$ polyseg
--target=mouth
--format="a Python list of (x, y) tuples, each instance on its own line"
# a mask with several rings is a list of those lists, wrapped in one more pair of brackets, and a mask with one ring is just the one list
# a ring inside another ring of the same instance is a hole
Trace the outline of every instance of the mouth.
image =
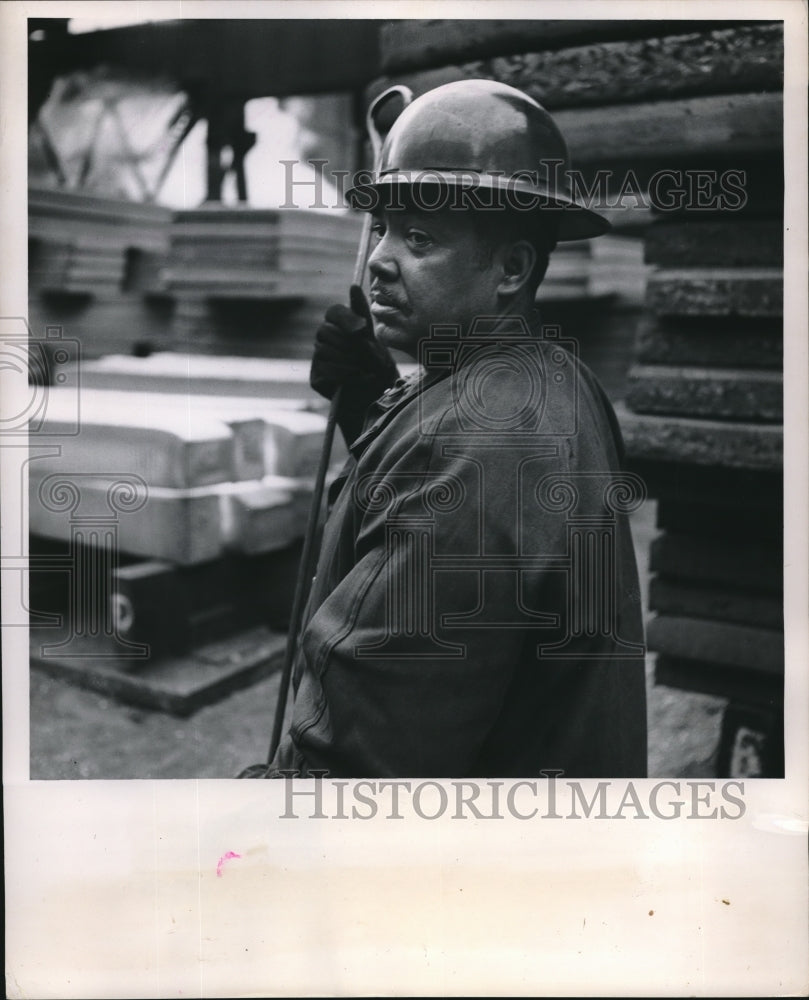
[(379, 288), (371, 288), (370, 293), (371, 303), (370, 308), (372, 313), (377, 314), (383, 314), (387, 312), (399, 312), (406, 313), (406, 309), (405, 304), (400, 301), (389, 293)]

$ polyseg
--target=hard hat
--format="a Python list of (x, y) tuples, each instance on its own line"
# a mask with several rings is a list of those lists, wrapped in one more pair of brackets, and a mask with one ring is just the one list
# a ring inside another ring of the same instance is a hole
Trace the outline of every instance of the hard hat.
[(576, 240), (602, 235), (611, 228), (606, 219), (575, 201), (570, 191), (568, 150), (564, 138), (548, 112), (527, 94), (510, 86), (493, 81), (469, 79), (445, 84), (425, 93), (406, 107), (392, 126), (382, 148), (377, 169), (345, 192), (350, 206), (367, 211), (393, 201), (394, 189), (404, 184), (420, 190), (423, 185), (443, 187), (463, 197), (463, 204), (473, 206), (485, 194), (489, 203), (524, 211), (558, 209), (559, 241)]

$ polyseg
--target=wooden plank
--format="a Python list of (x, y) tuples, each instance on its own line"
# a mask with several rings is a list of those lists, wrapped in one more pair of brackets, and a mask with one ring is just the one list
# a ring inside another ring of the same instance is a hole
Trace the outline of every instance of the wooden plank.
[(29, 242), (29, 274), (32, 287), (46, 291), (68, 291), (94, 295), (99, 285), (105, 284), (120, 288), (124, 279), (125, 263), (124, 250), (122, 246), (113, 247), (99, 251), (83, 248), (74, 241), (47, 237), (47, 239), (34, 239)]
[(309, 360), (282, 360), (278, 359), (211, 356), (167, 351), (140, 358), (123, 355), (110, 355), (81, 365), (81, 384), (88, 387), (114, 389), (141, 389), (146, 391), (213, 395), (291, 398), (318, 401), (322, 399), (309, 386)]
[(783, 466), (783, 428), (774, 424), (732, 423), (713, 420), (631, 413), (622, 403), (615, 406), (623, 434), (627, 454), (634, 462), (639, 460), (757, 470), (778, 470)]
[(80, 425), (78, 433), (74, 433), (73, 399), (59, 396), (49, 400), (37, 438), (38, 443), (58, 446), (59, 453), (37, 461), (37, 476), (55, 473), (91, 473), (113, 478), (120, 473), (131, 473), (142, 478), (149, 487), (189, 488), (235, 479), (238, 475), (233, 433), (228, 426), (212, 417), (201, 418), (193, 423), (182, 421), (181, 415), (157, 410), (150, 413), (92, 412), (90, 408), (80, 410)]
[(783, 380), (780, 372), (768, 372), (723, 368), (679, 367), (660, 365), (633, 365), (629, 372), (626, 405), (635, 412), (665, 414), (745, 421), (780, 422), (783, 418)]
[(172, 210), (154, 203), (140, 202), (60, 189), (30, 186), (28, 190), (28, 208), (34, 218), (41, 217), (84, 220), (91, 219), (97, 224), (104, 223), (114, 227), (123, 224), (139, 224), (149, 227), (160, 227), (172, 217)]
[[(154, 487), (149, 490), (147, 499), (142, 507), (119, 514), (116, 520), (118, 544), (121, 552), (143, 557), (160, 558), (185, 565), (216, 558), (223, 553), (225, 546), (219, 490), (215, 486), (184, 490)], [(71, 519), (69, 511), (49, 509), (40, 499), (39, 488), (42, 480), (33, 469), (30, 479), (29, 530), (43, 536), (62, 541), (69, 541), (77, 525)], [(111, 481), (106, 478), (84, 479), (80, 480), (80, 515), (91, 525), (112, 515), (107, 498)]]
[(253, 284), (262, 285), (277, 282), (286, 277), (310, 275), (314, 278), (341, 279), (343, 287), (348, 287), (351, 279), (353, 254), (342, 251), (339, 255), (310, 253), (306, 251), (285, 254), (282, 259), (270, 260), (251, 259), (245, 255), (240, 259), (224, 249), (220, 255), (173, 256), (164, 268), (162, 276), (165, 286), (179, 288), (212, 282), (219, 284)]
[(223, 541), (227, 550), (247, 554), (256, 554), (277, 551), (285, 548), (303, 536), (311, 497), (311, 484), (304, 480), (291, 480), (285, 476), (268, 475), (261, 481), (235, 486), (221, 494), (221, 508), (223, 520)]
[[(187, 274), (166, 270), (164, 277), (166, 286), (178, 301), (178, 307), (188, 295), (197, 301), (218, 300), (293, 302), (306, 299), (314, 290), (319, 295), (325, 295), (335, 300), (345, 297), (348, 280), (341, 275), (308, 275), (304, 273), (289, 275), (273, 272), (263, 275), (245, 273), (241, 271), (219, 272), (195, 272)], [(205, 321), (215, 325), (216, 319), (214, 314), (205, 314)]]
[[(176, 212), (173, 217), (171, 229), (172, 245), (180, 240), (199, 240), (210, 238), (217, 242), (226, 242), (232, 238), (259, 241), (273, 241), (269, 244), (280, 248), (289, 240), (308, 240), (313, 245), (328, 245), (335, 240), (335, 246), (354, 245), (362, 230), (362, 217), (357, 213), (337, 209), (324, 203), (324, 210), (309, 208), (304, 206), (274, 209), (254, 209), (233, 207), (222, 205), (208, 205)], [(315, 192), (308, 186), (304, 190), (310, 198)]]
[[(123, 415), (146, 426), (201, 427), (212, 420), (219, 421), (229, 428), (233, 436), (234, 480), (261, 479), (266, 473), (289, 474), (265, 465), (265, 452), (274, 458), (277, 447), (276, 436), (266, 424), (280, 412), (287, 413), (302, 409), (307, 404), (298, 400), (253, 399), (245, 397), (198, 396), (190, 393), (178, 394), (129, 390), (124, 395), (114, 390), (83, 388), (79, 397), (82, 422), (103, 420), (107, 418), (121, 420)], [(72, 390), (49, 387), (47, 401), (47, 413), (70, 413), (75, 395)], [(320, 422), (302, 425), (312, 429), (325, 427), (325, 418), (307, 414)]]
[(477, 72), (524, 90), (549, 109), (731, 92), (781, 90), (783, 77), (783, 27), (779, 24), (747, 25), (710, 31), (692, 31), (682, 34), (579, 46), (554, 52), (531, 52), (484, 61)]
[(37, 236), (101, 241), (104, 245), (122, 247), (131, 246), (165, 252), (169, 243), (169, 227), (172, 216), (171, 210), (162, 206), (109, 198), (69, 191), (29, 187), (28, 194), (29, 236)]
[(694, 618), (756, 626), (772, 630), (783, 630), (783, 603), (780, 598), (768, 595), (748, 593), (727, 588), (701, 586), (681, 583), (656, 576), (650, 582), (649, 609), (667, 616)]
[(699, 156), (771, 153), (781, 148), (783, 112), (781, 95), (774, 93), (743, 93), (623, 105), (618, 104), (589, 109), (561, 110), (554, 115), (555, 122), (565, 137), (574, 166), (597, 162), (630, 163), (643, 159), (666, 160), (674, 166)]
[[(120, 551), (132, 556), (163, 559), (183, 565), (190, 565), (217, 558), (227, 551), (271, 552), (284, 548), (303, 535), (309, 503), (311, 483), (274, 476), (268, 476), (256, 481), (217, 483), (208, 486), (185, 489), (150, 487), (142, 506), (117, 513), (115, 520)], [(48, 484), (43, 485), (44, 474), (33, 467), (30, 478), (29, 527), (36, 535), (68, 542), (78, 524), (76, 517), (85, 518), (88, 525), (115, 514), (108, 504), (109, 489), (114, 479), (109, 477), (59, 477), (75, 482), (80, 493), (80, 502), (75, 510), (53, 509), (58, 504), (48, 503)]]
[(29, 296), (31, 291), (61, 289), (64, 283), (72, 251), (72, 244), (69, 240), (50, 238), (29, 239), (28, 247), (29, 261)]
[(647, 643), (649, 650), (679, 659), (700, 661), (778, 676), (784, 673), (784, 639), (781, 631), (706, 620), (693, 617), (677, 617), (657, 614), (646, 624)]
[[(192, 423), (199, 418), (212, 418), (227, 423), (237, 420), (262, 420), (266, 417), (273, 417), (279, 412), (318, 412), (323, 408), (300, 398), (208, 395), (191, 392), (178, 393), (151, 391), (135, 388), (122, 393), (116, 390), (94, 388), (82, 386), (79, 399), (82, 413), (97, 413), (124, 407), (129, 414), (136, 414), (143, 419), (155, 412), (173, 414), (177, 420)], [(49, 386), (46, 406), (67, 408), (70, 390), (56, 386)]]
[(645, 263), (668, 267), (688, 267), (709, 266), (732, 267), (781, 267), (783, 263), (783, 227), (780, 220), (752, 219), (741, 219), (700, 221), (692, 218), (687, 221), (667, 222), (656, 222), (647, 228), (644, 235)]
[[(263, 415), (266, 431), (264, 441), (264, 462), (267, 473), (280, 476), (297, 477), (314, 475), (321, 449), (327, 419), (320, 414), (297, 411), (282, 411), (271, 414), (267, 412)], [(332, 458), (334, 462), (343, 462), (347, 455), (342, 441), (335, 440), (335, 447)]]
[[(781, 90), (783, 78), (783, 29), (781, 24), (753, 24), (698, 31), (692, 22), (685, 33), (670, 35), (662, 25), (654, 37), (607, 41), (603, 35), (595, 43), (552, 50), (529, 47), (537, 27), (523, 35), (521, 47), (508, 55), (502, 49), (474, 62), (446, 60), (455, 78), (493, 79), (526, 92), (548, 110), (687, 96), (748, 91)], [(419, 95), (439, 84), (434, 71), (424, 70), (380, 78), (367, 89), (368, 102), (393, 83), (404, 83)]]
[[(173, 318), (173, 345), (178, 352), (273, 359), (301, 359), (310, 364), (315, 334), (329, 305), (347, 300), (347, 286), (342, 284), (324, 297), (320, 288), (317, 297), (304, 298), (239, 297), (225, 298), (218, 289), (215, 298), (207, 300), (185, 293), (177, 300)], [(308, 399), (321, 399), (310, 392)]]
[(82, 376), (84, 363), (105, 354), (131, 354), (136, 345), (149, 344), (153, 350), (166, 349), (170, 344), (170, 320), (171, 304), (164, 300), (151, 300), (136, 293), (118, 293), (113, 299), (88, 298), (80, 303), (73, 301), (67, 307), (63, 297), (32, 294), (29, 298), (29, 326), (37, 336), (44, 339), (46, 327), (55, 325), (64, 329), (67, 336), (74, 337), (80, 342), (82, 359)]
[(647, 284), (647, 308), (657, 315), (692, 316), (730, 316), (779, 317), (783, 315), (783, 281), (780, 269), (716, 268), (711, 270), (699, 269), (660, 270), (650, 273)]
[[(694, 22), (679, 20), (570, 20), (537, 18), (532, 20), (463, 19), (459, 20), (399, 20), (383, 23), (380, 34), (381, 67), (384, 72), (399, 72), (429, 66), (439, 66), (458, 61), (527, 51), (551, 51), (569, 46), (608, 40), (653, 37), (694, 32)], [(726, 26), (723, 22), (707, 21), (699, 23), (705, 31)]]
[(664, 577), (701, 584), (707, 582), (779, 594), (783, 587), (783, 569), (782, 546), (777, 544), (763, 544), (743, 538), (734, 540), (712, 539), (666, 532), (653, 540), (650, 551), (650, 569)]
[(43, 648), (60, 640), (60, 633), (49, 628), (31, 631), (30, 646), (30, 662), (33, 667), (69, 683), (104, 694), (119, 702), (186, 716), (272, 673), (282, 665), (286, 641), (285, 636), (262, 629), (253, 629), (232, 638), (202, 647), (189, 656), (140, 664), (135, 672), (129, 669), (112, 655), (106, 658), (97, 656), (97, 645), (91, 642), (86, 643), (91, 657), (76, 655), (70, 657), (42, 656)]
[[(217, 213), (199, 218), (182, 217), (173, 221), (171, 229), (171, 255), (192, 259), (201, 255), (226, 253), (229, 249), (240, 254), (277, 261), (282, 253), (300, 253), (306, 250), (324, 255), (354, 250), (361, 235), (362, 216), (358, 213), (345, 214), (340, 211), (318, 213), (317, 228), (305, 221), (293, 229), (291, 223), (262, 219), (262, 210), (253, 210), (258, 218), (251, 216), (243, 218)], [(300, 208), (287, 211), (307, 214), (307, 210)]]
[(780, 320), (766, 321), (749, 318), (724, 317), (696, 318), (657, 318), (646, 315), (640, 321), (636, 330), (635, 359), (642, 364), (681, 365), (768, 369), (781, 369), (783, 362), (783, 329)]

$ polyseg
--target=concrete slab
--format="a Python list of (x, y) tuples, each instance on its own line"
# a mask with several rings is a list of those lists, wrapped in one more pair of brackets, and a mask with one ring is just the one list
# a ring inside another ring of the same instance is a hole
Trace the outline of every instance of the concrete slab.
[[(155, 664), (144, 662), (135, 669), (127, 669), (125, 663), (113, 657), (82, 658), (80, 648), (74, 644), (71, 648), (75, 655), (67, 657), (41, 655), (43, 646), (60, 640), (52, 629), (32, 629), (30, 640), (30, 660), (32, 667), (69, 683), (107, 695), (122, 703), (154, 709), (180, 716), (186, 716), (238, 689), (249, 685), (279, 669), (283, 662), (286, 642), (285, 636), (257, 627), (225, 641), (201, 647), (189, 656), (161, 660)], [(87, 649), (98, 649), (97, 640), (87, 640)]]

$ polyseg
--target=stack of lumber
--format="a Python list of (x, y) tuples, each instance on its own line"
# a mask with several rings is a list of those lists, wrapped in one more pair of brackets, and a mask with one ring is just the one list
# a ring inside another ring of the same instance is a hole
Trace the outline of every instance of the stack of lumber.
[(206, 205), (198, 209), (176, 213), (171, 230), (171, 249), (163, 280), (176, 302), (173, 327), (174, 344), (182, 350), (275, 357), (309, 355), (315, 330), (327, 305), (347, 298), (363, 222), (357, 215), (335, 210), (309, 210), (302, 208), (255, 210)]
[(159, 276), (169, 245), (170, 210), (159, 206), (140, 204), (67, 191), (30, 188), (29, 193), (29, 323), (36, 337), (48, 326), (66, 327), (65, 334), (80, 340), (85, 355), (90, 357), (117, 350), (129, 350), (138, 340), (167, 345), (170, 334), (167, 309)]
[(210, 354), (310, 358), (314, 334), (328, 305), (347, 298), (362, 228), (362, 218), (339, 209), (317, 210), (300, 209), (258, 210), (211, 205), (174, 213), (164, 207), (114, 200), (73, 192), (32, 188), (29, 192), (29, 320), (34, 336), (41, 338), (47, 327), (61, 327), (66, 335), (79, 341), (85, 359), (112, 354), (179, 349)]
[[(783, 700), (782, 470), (783, 412), (782, 359), (781, 219), (741, 218), (706, 221), (698, 219), (662, 220), (650, 228), (646, 244), (647, 260), (653, 267), (648, 286), (649, 316), (638, 333), (637, 362), (630, 371), (623, 425), (628, 448), (658, 502), (659, 536), (652, 546), (650, 608), (656, 613), (648, 627), (648, 644), (657, 654), (657, 682), (721, 695), (777, 720)], [(773, 744), (763, 766), (775, 769), (780, 755)]]
[(361, 219), (343, 212), (308, 210), (300, 208), (269, 210), (231, 208), (220, 205), (207, 205), (196, 209), (176, 213), (171, 230), (171, 247), (165, 279), (168, 286), (178, 291), (214, 298), (299, 298), (311, 293), (313, 283), (321, 282), (325, 291), (343, 291), (346, 278), (350, 276), (361, 230)]
[[(78, 434), (75, 430), (73, 399), (69, 391), (50, 389), (47, 409), (36, 436), (38, 455), (30, 464), (31, 502), (30, 531), (46, 537), (69, 541), (77, 519), (115, 517), (120, 551), (129, 555), (166, 558), (183, 565), (196, 564), (235, 551), (248, 553), (276, 550), (290, 545), (303, 534), (310, 481), (314, 473), (325, 427), (324, 415), (290, 407), (288, 399), (278, 407), (271, 400), (86, 389), (82, 392)], [(117, 512), (109, 506), (110, 490), (118, 480), (130, 482), (143, 493), (143, 503)], [(51, 495), (64, 478), (75, 483), (80, 493), (68, 516)], [(342, 447), (335, 448), (334, 461), (344, 458)]]
[[(32, 608), (37, 615), (71, 612), (74, 628), (86, 639), (89, 618), (108, 621), (117, 637), (149, 646), (148, 661), (189, 652), (194, 646), (258, 624), (285, 626), (327, 417), (296, 389), (306, 383), (283, 378), (291, 363), (224, 361), (218, 372), (192, 363), (215, 360), (195, 356), (187, 360), (182, 380), (176, 381), (178, 355), (140, 359), (122, 357), (117, 375), (131, 367), (128, 379), (98, 388), (91, 373), (117, 373), (113, 358), (89, 364), (78, 401), (75, 389), (49, 388), (45, 412), (38, 414), (33, 458), (29, 466), (29, 522), (34, 550), (40, 553), (31, 577)], [(345, 448), (338, 434), (332, 456), (334, 470), (345, 460)], [(110, 628), (92, 633), (105, 650), (110, 647)], [(135, 378), (133, 366), (152, 371)], [(54, 584), (62, 569), (63, 586)]]

